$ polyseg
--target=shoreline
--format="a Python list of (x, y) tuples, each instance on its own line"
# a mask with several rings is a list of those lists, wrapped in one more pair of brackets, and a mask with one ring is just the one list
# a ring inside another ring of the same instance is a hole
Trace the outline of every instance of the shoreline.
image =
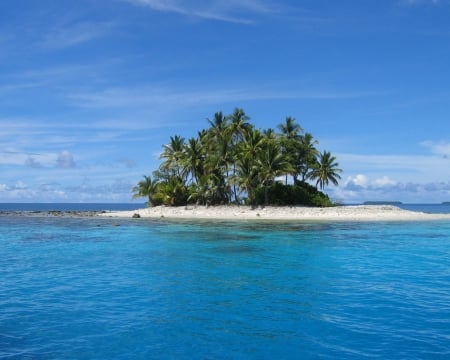
[(450, 214), (435, 214), (406, 210), (400, 208), (392, 205), (366, 205), (338, 206), (326, 208), (321, 208), (300, 206), (282, 207), (272, 206), (252, 208), (249, 206), (240, 205), (218, 206), (196, 206), (192, 205), (175, 207), (163, 206), (152, 207), (128, 211), (114, 211), (99, 213), (97, 216), (115, 218), (137, 218), (160, 219), (213, 220), (229, 220), (233, 221), (248, 220), (281, 221), (413, 221), (436, 220), (450, 220)]

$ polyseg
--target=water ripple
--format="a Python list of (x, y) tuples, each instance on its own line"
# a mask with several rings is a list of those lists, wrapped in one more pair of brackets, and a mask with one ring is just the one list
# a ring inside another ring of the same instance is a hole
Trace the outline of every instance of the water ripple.
[(17, 219), (12, 223), (0, 218), (0, 359), (133, 358), (243, 358), (400, 359), (449, 358), (450, 328), (450, 223), (369, 224), (359, 223), (266, 225), (245, 223), (207, 224), (121, 221), (118, 227), (105, 221), (100, 227), (95, 219)]

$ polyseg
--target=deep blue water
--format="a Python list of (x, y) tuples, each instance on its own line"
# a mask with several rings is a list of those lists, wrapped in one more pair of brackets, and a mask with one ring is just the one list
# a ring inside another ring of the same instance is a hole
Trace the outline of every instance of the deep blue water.
[(450, 221), (392, 223), (335, 223), (185, 222), (91, 218), (69, 218), (0, 216), (0, 359), (271, 359), (275, 358), (298, 359), (450, 359)]
[(448, 204), (400, 204), (402, 205), (397, 205), (401, 208), (408, 210), (415, 211), (419, 211), (429, 213), (450, 213), (450, 205)]

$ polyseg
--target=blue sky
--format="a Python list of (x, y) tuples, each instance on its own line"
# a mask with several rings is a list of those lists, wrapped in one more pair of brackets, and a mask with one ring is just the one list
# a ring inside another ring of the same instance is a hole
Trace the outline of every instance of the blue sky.
[(171, 135), (194, 136), (218, 110), (229, 113), (236, 107), (243, 107), (258, 128), (274, 128), (288, 116), (292, 116), (319, 140), (318, 149), (332, 151), (344, 172), (339, 186), (325, 189), (332, 198), (348, 203), (370, 200), (397, 200), (407, 202), (438, 202), (450, 200), (450, 2), (445, 0), (352, 0), (344, 1), (306, 0), (184, 0), (80, 0), (76, 1), (32, 0), (4, 0), (0, 5), (0, 202), (131, 202), (130, 187), (158, 167), (161, 148)]

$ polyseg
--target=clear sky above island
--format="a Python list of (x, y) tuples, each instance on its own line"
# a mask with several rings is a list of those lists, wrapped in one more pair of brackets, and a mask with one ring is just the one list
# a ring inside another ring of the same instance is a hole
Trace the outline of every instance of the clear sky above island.
[(131, 200), (130, 188), (158, 167), (161, 148), (171, 135), (195, 136), (219, 110), (230, 114), (235, 107), (243, 107), (258, 128), (274, 128), (288, 116), (294, 116), (303, 128), (319, 140), (318, 149), (332, 151), (344, 171), (340, 187), (326, 187), (326, 192), (334, 199), (350, 203), (368, 200), (397, 200), (407, 202), (437, 202), (450, 201), (450, 2), (445, 0), (352, 0), (344, 1), (306, 0), (215, 0), (210, 1), (152, 0), (88, 0), (66, 1), (5, 0), (0, 2), (0, 202), (126, 202)]

